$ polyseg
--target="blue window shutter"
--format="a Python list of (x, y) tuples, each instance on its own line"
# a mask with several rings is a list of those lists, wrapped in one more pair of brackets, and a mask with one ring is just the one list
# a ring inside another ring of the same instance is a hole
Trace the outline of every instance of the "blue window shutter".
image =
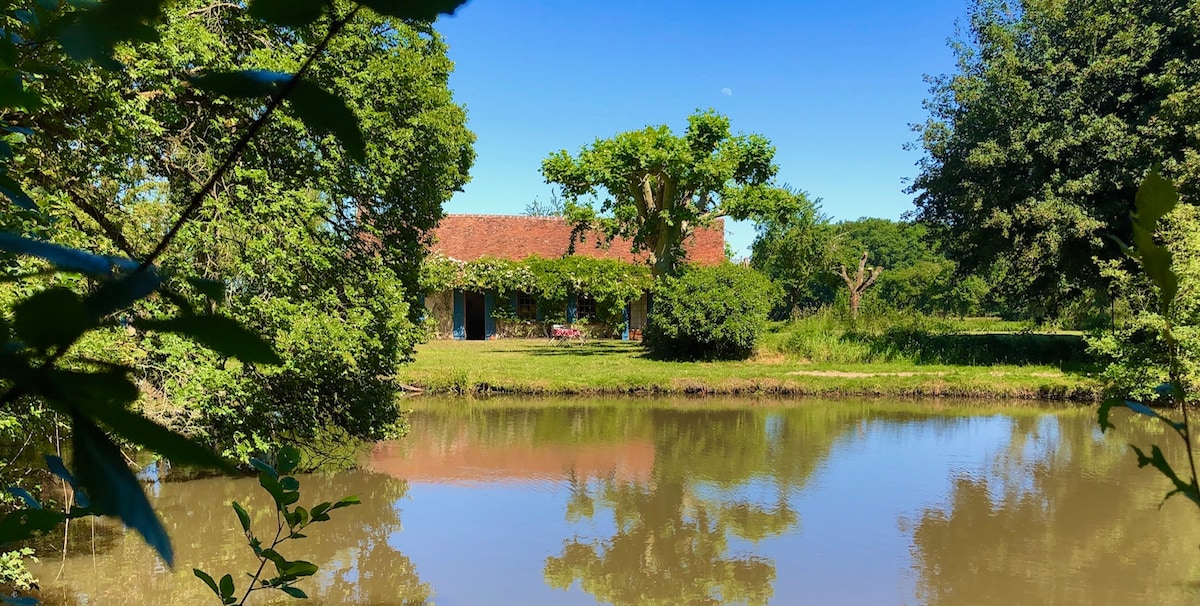
[(622, 339), (627, 341), (630, 339), (631, 321), (631, 304), (626, 304), (623, 310), (624, 328), (622, 334)]
[(496, 333), (496, 323), (493, 314), (496, 302), (496, 293), (492, 289), (484, 293), (485, 305), (484, 313), (485, 317), (485, 339), (491, 339)]
[(466, 337), (465, 322), (465, 297), (463, 291), (456, 289), (453, 293), (453, 339), (458, 340), (464, 340)]

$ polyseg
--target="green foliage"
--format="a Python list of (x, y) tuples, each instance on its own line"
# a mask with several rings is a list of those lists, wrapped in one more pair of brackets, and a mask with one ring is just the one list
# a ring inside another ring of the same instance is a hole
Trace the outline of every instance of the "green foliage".
[(926, 155), (911, 189), (917, 196), (917, 219), (931, 226), (943, 241), (948, 255), (961, 264), (965, 273), (984, 274), (995, 268), (1010, 302), (1025, 306), (1029, 315), (1050, 315), (1062, 305), (1083, 296), (1100, 302), (1107, 285), (1095, 260), (1129, 262), (1106, 233), (1129, 242), (1135, 235), (1127, 219), (1137, 186), (1148, 169), (1161, 163), (1164, 174), (1177, 180), (1184, 195), (1196, 194), (1200, 172), (1195, 139), (1188, 134), (1194, 128), (1200, 80), (1196, 54), (1200, 6), (1180, 0), (1068, 0), (1061, 2), (976, 0), (963, 38), (953, 43), (959, 66), (955, 75), (933, 78), (928, 121), (917, 129)]
[[(667, 125), (653, 126), (597, 140), (573, 157), (564, 149), (543, 160), (542, 172), (547, 182), (560, 185), (565, 201), (565, 215), (576, 227), (574, 236), (582, 236), (595, 229), (607, 240), (619, 236), (630, 241), (634, 252), (649, 252), (655, 277), (672, 273), (684, 263), (684, 242), (696, 227), (707, 226), (720, 217), (740, 219), (788, 216), (803, 202), (803, 195), (771, 185), (778, 168), (773, 164), (774, 148), (763, 135), (733, 135), (728, 118), (711, 110), (692, 113), (684, 136), (675, 135)], [(585, 202), (593, 196), (601, 198), (598, 207)]]
[(815, 204), (810, 203), (798, 213), (781, 221), (759, 222), (751, 263), (783, 288), (785, 293), (782, 307), (774, 312), (777, 318), (795, 317), (834, 304), (847, 288), (837, 272), (843, 265), (852, 273), (863, 251), (869, 251), (871, 264), (885, 268), (872, 287), (862, 294), (862, 308), (877, 313), (898, 310), (935, 314), (964, 316), (982, 312), (991, 287), (988, 278), (976, 275), (961, 276), (957, 264), (942, 255), (925, 225), (910, 222), (871, 218), (831, 223), (819, 213)]
[[(250, 579), (240, 600), (235, 595), (237, 588), (231, 574), (226, 574), (218, 581), (205, 571), (193, 569), (194, 575), (208, 585), (222, 605), (245, 604), (253, 591), (274, 589), (296, 598), (307, 598), (306, 593), (294, 584), (302, 579), (313, 575), (319, 570), (315, 564), (302, 560), (288, 560), (276, 549), (286, 541), (306, 538), (304, 532), (312, 524), (329, 520), (332, 511), (361, 503), (356, 496), (347, 496), (335, 502), (323, 502), (308, 509), (295, 505), (300, 499), (300, 481), (291, 475), (299, 464), (300, 454), (296, 449), (288, 447), (277, 453), (275, 466), (253, 458), (251, 463), (257, 471), (260, 484), (271, 496), (275, 506), (277, 525), (274, 537), (268, 546), (254, 533), (249, 512), (236, 501), (231, 504), (250, 547), (260, 563), (256, 573), (246, 573)], [(267, 579), (262, 578), (268, 562), (274, 565), (275, 575)]]
[(624, 307), (650, 289), (652, 282), (648, 267), (615, 260), (572, 255), (564, 258), (550, 259), (531, 257), (521, 261), (487, 257), (468, 262), (461, 262), (438, 255), (432, 255), (423, 262), (421, 269), (421, 284), (424, 292), (431, 293), (454, 289), (479, 292), (493, 291), (505, 299), (516, 293), (525, 293), (535, 296), (548, 318), (563, 315), (570, 295), (594, 298), (601, 322), (614, 323), (621, 319)]
[(1082, 337), (1068, 334), (1040, 334), (1005, 326), (1000, 330), (981, 330), (966, 323), (912, 313), (872, 314), (853, 321), (829, 311), (823, 311), (776, 328), (775, 342), (779, 351), (815, 363), (863, 364), (890, 363), (988, 366), (997, 365), (1045, 365), (1063, 368), (1084, 368), (1090, 361)]
[[(398, 419), (389, 378), (421, 336), (414, 307), (425, 235), (441, 215), (441, 205), (464, 181), (473, 157), (463, 111), (450, 97), (445, 46), (427, 24), (463, 1), (329, 3), (254, 1), (249, 12), (244, 4), (108, 0), (94, 3), (21, 2), (4, 4), (0, 105), (7, 119), (0, 129), (0, 192), (13, 203), (0, 210), (0, 265), (6, 278), (0, 289), (0, 418), (22, 420), (44, 405), (70, 424), (74, 474), (54, 458), (49, 468), (73, 486), (78, 501), (62, 513), (43, 508), (26, 492), (26, 507), (0, 518), (0, 545), (31, 536), (76, 516), (113, 515), (135, 530), (170, 564), (171, 544), (114, 440), (105, 431), (182, 463), (225, 468), (211, 445), (246, 458), (286, 433), (296, 438), (329, 424), (358, 437), (382, 436)], [(145, 416), (156, 405), (175, 413), (160, 416), (174, 431)], [(285, 560), (278, 579), (297, 573)]]
[[(1139, 400), (1158, 400), (1156, 388), (1168, 380), (1170, 371), (1168, 361), (1162, 354), (1168, 345), (1163, 331), (1167, 326), (1167, 317), (1163, 315), (1156, 282), (1143, 273), (1130, 273), (1113, 263), (1103, 270), (1113, 284), (1112, 294), (1120, 303), (1124, 313), (1115, 325), (1103, 325), (1092, 332), (1087, 340), (1094, 356), (1106, 363), (1104, 377), (1116, 394)], [(1152, 244), (1162, 253), (1169, 254), (1178, 292), (1171, 303), (1170, 329), (1175, 338), (1176, 358), (1180, 379), (1190, 392), (1200, 386), (1200, 297), (1197, 290), (1200, 286), (1200, 212), (1191, 204), (1180, 204), (1158, 220)]]
[(27, 560), (37, 561), (32, 548), (25, 547), (11, 551), (0, 552), (0, 588), (6, 588), (10, 591), (23, 592), (28, 592), (35, 586), (37, 581), (27, 568), (26, 564)]
[(1123, 251), (1138, 263), (1153, 286), (1153, 296), (1161, 321), (1159, 329), (1161, 344), (1157, 352), (1158, 361), (1166, 367), (1166, 381), (1155, 388), (1156, 395), (1167, 404), (1177, 406), (1181, 421), (1152, 410), (1145, 403), (1118, 397), (1105, 400), (1098, 410), (1098, 422), (1102, 431), (1114, 427), (1109, 419), (1112, 407), (1123, 407), (1161, 422), (1174, 431), (1187, 447), (1187, 470), (1181, 473), (1168, 461), (1158, 445), (1153, 445), (1149, 456), (1138, 446), (1131, 446), (1137, 455), (1139, 467), (1152, 466), (1172, 482), (1173, 489), (1166, 493), (1164, 500), (1180, 493), (1200, 507), (1200, 481), (1198, 477), (1188, 415), (1189, 401), (1189, 387), (1186, 380), (1178, 333), (1175, 329), (1181, 278), (1173, 266), (1173, 255), (1166, 245), (1154, 241), (1160, 220), (1171, 213), (1178, 205), (1180, 197), (1173, 183), (1159, 175), (1156, 168), (1146, 176), (1136, 195), (1136, 211), (1132, 214), (1134, 239), (1132, 248), (1117, 240)]
[(756, 223), (757, 235), (752, 247), (751, 265), (780, 286), (784, 294), (777, 316), (785, 317), (826, 304), (834, 298), (835, 286), (832, 273), (836, 243), (834, 237), (835, 229), (820, 211), (817, 201), (810, 201), (804, 193), (797, 193), (798, 205), (794, 212), (776, 220), (767, 219)]
[(655, 287), (645, 335), (645, 346), (656, 356), (667, 358), (696, 359), (724, 359), (748, 357), (753, 351), (759, 336), (765, 327), (768, 315), (779, 294), (777, 287), (755, 270), (729, 263), (716, 266), (690, 268), (680, 276), (665, 278)]

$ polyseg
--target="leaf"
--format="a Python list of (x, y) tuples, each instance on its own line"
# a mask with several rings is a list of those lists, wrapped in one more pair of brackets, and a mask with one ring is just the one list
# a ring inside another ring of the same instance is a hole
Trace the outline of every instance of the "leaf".
[(266, 340), (244, 327), (234, 319), (215, 315), (191, 315), (159, 320), (138, 321), (138, 326), (148, 330), (180, 334), (190, 338), (222, 355), (236, 358), (245, 362), (277, 365), (283, 363)]
[(279, 476), (276, 470), (271, 466), (260, 460), (252, 457), (249, 462), (254, 467), (261, 473), (266, 474), (277, 480)]
[(15, 204), (27, 210), (36, 211), (38, 208), (35, 202), (24, 192), (22, 187), (14, 180), (6, 175), (0, 173), (0, 192), (11, 201)]
[(292, 75), (288, 73), (264, 70), (244, 70), (231, 72), (214, 72), (191, 78), (190, 83), (196, 88), (215, 93), (222, 96), (237, 98), (259, 98), (268, 96), (276, 93), (282, 84), (291, 79)]
[(138, 262), (122, 257), (99, 255), (78, 249), (23, 237), (10, 233), (0, 232), (0, 250), (42, 258), (61, 270), (76, 271), (89, 275), (100, 277), (110, 277), (115, 269), (126, 271), (133, 271), (139, 266)]
[(86, 303), (94, 317), (101, 318), (125, 308), (157, 291), (162, 284), (161, 275), (153, 268), (140, 271), (136, 271), (126, 276), (104, 282), (99, 288), (86, 299)]
[(218, 598), (223, 598), (220, 590), (214, 579), (207, 573), (197, 568), (193, 568), (193, 575), (199, 578), (206, 583)]
[(403, 19), (429, 22), (433, 22), (441, 14), (452, 14), (468, 0), (358, 0), (361, 4), (383, 15)]
[(323, 89), (319, 85), (302, 79), (287, 96), (287, 101), (294, 112), (310, 129), (330, 131), (338, 139), (351, 157), (360, 161), (365, 159), (365, 141), (361, 131), (358, 119), (342, 98)]
[(318, 516), (320, 516), (326, 512), (331, 508), (331, 502), (324, 502), (317, 505), (312, 508), (311, 514), (314, 519)]
[(1187, 483), (1182, 480), (1166, 460), (1159, 446), (1155, 445), (1151, 446), (1151, 456), (1146, 456), (1142, 450), (1135, 446), (1130, 445), (1137, 455), (1139, 469), (1148, 465), (1157, 469), (1172, 482), (1175, 488), (1164, 496), (1164, 502), (1176, 494), (1182, 494), (1200, 506), (1200, 488), (1194, 483)]
[(79, 486), (76, 479), (72, 473), (68, 470), (60, 457), (53, 455), (45, 455), (44, 458), (48, 470), (56, 476), (62, 479), (75, 490), (79, 491)]
[[(304, 507), (298, 507), (294, 510), (298, 517), (299, 525), (303, 526), (307, 524), (310, 520), (310, 514)], [(293, 532), (292, 538), (303, 538), (303, 535), (298, 536)]]
[(282, 575), (284, 569), (288, 566), (289, 562), (273, 549), (269, 548), (262, 550), (261, 555), (264, 558), (271, 561), (275, 566), (278, 574)]
[(1179, 194), (1173, 182), (1161, 176), (1159, 167), (1155, 167), (1143, 180), (1135, 196), (1136, 210), (1136, 221), (1149, 231), (1153, 231), (1158, 220), (1170, 212), (1179, 203)]
[(290, 476), (281, 478), (280, 485), (286, 490), (293, 491), (298, 490), (299, 486), (299, 481), (293, 477)]
[(68, 370), (56, 368), (46, 372), (44, 380), (39, 384), (39, 389), (61, 412), (69, 414), (72, 409), (84, 409), (91, 417), (94, 410), (102, 410), (112, 407), (122, 407), (135, 401), (139, 395), (139, 390), (128, 375), (128, 369), (124, 367), (117, 367), (106, 371), (94, 372)]
[(44, 509), (18, 509), (0, 517), (0, 545), (21, 541), (36, 537), (38, 534), (48, 532), (56, 528), (68, 518), (65, 513)]
[(305, 599), (308, 597), (305, 592), (304, 592), (298, 588), (291, 586), (286, 586), (278, 588), (282, 591), (295, 598), (301, 599)]
[(357, 505), (362, 503), (357, 496), (351, 495), (343, 498), (337, 502), (330, 508), (331, 510), (346, 507), (352, 505)]
[(252, 0), (249, 9), (249, 14), (254, 18), (283, 26), (296, 27), (307, 25), (320, 18), (326, 5), (325, 0)]
[(235, 512), (239, 520), (239, 522), (245, 532), (249, 533), (250, 531), (251, 522), (247, 512), (242, 505), (235, 501), (231, 505)]
[(197, 466), (229, 472), (233, 472), (233, 467), (210, 448), (183, 435), (175, 432), (123, 407), (87, 405), (82, 404), (78, 407), (84, 412), (108, 427), (116, 434), (132, 443), (145, 447), (152, 451), (162, 455), (174, 463)]
[(1106, 432), (1109, 429), (1116, 428), (1109, 419), (1112, 407), (1124, 405), (1124, 399), (1120, 398), (1111, 398), (1103, 401), (1098, 408), (1098, 424), (1102, 432)]
[(58, 29), (57, 37), (63, 48), (71, 58), (78, 60), (90, 59), (106, 69), (117, 70), (122, 65), (113, 59), (113, 47), (122, 41), (145, 42), (158, 40), (157, 30), (148, 24), (157, 20), (161, 14), (162, 0), (108, 0), (104, 2), (70, 2), (85, 9), (68, 14), (64, 20), (65, 25)]
[(64, 346), (74, 341), (85, 331), (95, 324), (85, 305), (77, 294), (64, 287), (55, 287), (38, 292), (18, 302), (13, 308), (13, 328), (16, 336), (26, 344), (40, 350)]
[(276, 478), (264, 473), (260, 473), (259, 477), (260, 485), (272, 496), (278, 510), (283, 510), (285, 505), (286, 496), (284, 490)]
[(0, 595), (0, 603), (8, 604), (16, 606), (36, 606), (41, 603), (36, 598), (30, 597), (20, 597)]
[(221, 579), (219, 584), (221, 592), (221, 597), (224, 598), (231, 597), (235, 590), (234, 582), (232, 576), (229, 574), (225, 574)]
[(300, 453), (299, 449), (292, 445), (287, 445), (280, 450), (276, 458), (276, 468), (280, 474), (290, 474), (296, 469), (300, 461)]
[(27, 508), (34, 509), (42, 509), (42, 505), (27, 491), (21, 487), (9, 486), (7, 491), (19, 498), (25, 503)]
[(80, 485), (91, 498), (93, 508), (99, 513), (118, 516), (126, 526), (139, 532), (150, 547), (156, 550), (168, 566), (173, 566), (173, 552), (169, 538), (143, 492), (140, 484), (125, 462), (119, 448), (89, 419), (76, 411), (72, 416), (73, 441), (75, 449), (73, 459), (76, 476)]
[(192, 287), (202, 294), (215, 301), (221, 303), (225, 301), (226, 289), (224, 283), (220, 281), (189, 277), (185, 279)]

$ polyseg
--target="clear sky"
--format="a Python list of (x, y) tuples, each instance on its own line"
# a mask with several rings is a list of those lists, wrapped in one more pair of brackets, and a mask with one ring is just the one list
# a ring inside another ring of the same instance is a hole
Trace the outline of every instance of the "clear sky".
[[(913, 205), (905, 191), (905, 180), (914, 176), (919, 153), (901, 149), (916, 138), (909, 125), (926, 119), (922, 103), (929, 89), (922, 76), (951, 72), (954, 60), (946, 42), (967, 9), (967, 0), (718, 1), (690, 0), (580, 2), (575, 0), (474, 0), (437, 26), (448, 42), (456, 68), (450, 82), (457, 100), (467, 106), (469, 125), (478, 138), (471, 182), (446, 205), (450, 213), (520, 214), (535, 197), (546, 202), (554, 190), (540, 175), (541, 159), (562, 148), (574, 153), (597, 138), (654, 124), (667, 124), (680, 133), (692, 111), (711, 107), (730, 117), (733, 131), (766, 135), (777, 146), (778, 179), (821, 199), (823, 211), (837, 220), (869, 216), (898, 218)], [(744, 257), (754, 234), (751, 224), (727, 225), (727, 241)]]

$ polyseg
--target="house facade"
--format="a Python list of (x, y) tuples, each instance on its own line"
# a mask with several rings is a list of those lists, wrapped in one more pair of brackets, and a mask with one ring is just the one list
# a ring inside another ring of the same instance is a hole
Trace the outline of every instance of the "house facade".
[[(438, 337), (462, 340), (479, 340), (506, 337), (542, 337), (551, 322), (571, 324), (583, 322), (592, 336), (639, 339), (646, 322), (648, 299), (646, 294), (626, 306), (615, 320), (613, 313), (601, 314), (596, 302), (583, 295), (569, 294), (562, 309), (548, 309), (531, 293), (516, 292), (502, 295), (496, 291), (451, 290), (426, 294), (425, 305), (428, 316), (436, 322)], [(463, 263), (489, 258), (518, 261), (534, 257), (557, 259), (571, 255), (614, 260), (632, 264), (647, 264), (647, 254), (633, 254), (629, 241), (617, 239), (607, 246), (599, 246), (599, 234), (587, 234), (571, 248), (572, 226), (563, 218), (502, 215), (446, 215), (434, 232), (431, 253)], [(724, 223), (719, 220), (708, 228), (695, 230), (684, 244), (688, 262), (708, 265), (725, 261)], [(608, 321), (598, 322), (604, 315)]]

